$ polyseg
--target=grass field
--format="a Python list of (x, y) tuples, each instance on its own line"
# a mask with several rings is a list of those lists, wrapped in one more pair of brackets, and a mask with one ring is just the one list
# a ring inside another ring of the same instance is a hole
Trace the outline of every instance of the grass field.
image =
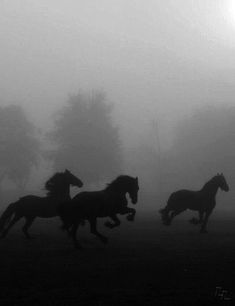
[[(144, 213), (138, 212), (136, 221), (131, 223), (122, 218), (122, 223), (120, 227), (112, 230), (107, 229), (103, 226), (104, 220), (99, 219), (99, 229), (109, 237), (108, 245), (103, 245), (89, 233), (88, 224), (79, 231), (79, 237), (84, 248), (81, 252), (74, 250), (71, 242), (59, 228), (60, 223), (58, 219), (37, 219), (30, 232), (36, 235), (35, 239), (28, 241), (23, 237), (20, 228), (22, 223), (15, 226), (6, 239), (0, 241), (0, 305), (131, 305), (230, 305), (234, 302), (235, 286), (235, 215), (215, 213), (209, 221), (209, 234), (199, 234), (198, 228), (188, 223), (186, 217), (176, 219), (172, 226), (166, 227), (161, 224), (159, 215), (155, 212)], [(227, 290), (231, 300), (220, 300), (214, 297), (216, 286)]]

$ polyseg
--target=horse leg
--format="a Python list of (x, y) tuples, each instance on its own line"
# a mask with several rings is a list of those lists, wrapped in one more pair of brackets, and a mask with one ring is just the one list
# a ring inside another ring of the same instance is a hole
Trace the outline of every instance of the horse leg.
[(121, 223), (117, 216), (116, 215), (113, 215), (109, 217), (115, 222), (113, 223), (109, 222), (111, 221), (106, 221), (104, 224), (106, 227), (111, 228), (111, 229), (120, 225)]
[(209, 217), (212, 211), (207, 211), (205, 215), (203, 222), (202, 220), (202, 225), (200, 231), (202, 233), (207, 233), (206, 227), (208, 222)]
[(22, 218), (22, 216), (20, 215), (15, 214), (15, 215), (6, 228), (2, 233), (1, 237), (3, 238), (6, 237), (6, 236), (8, 233), (10, 229), (16, 222)]
[(118, 212), (122, 215), (127, 214), (129, 215), (125, 218), (129, 221), (134, 221), (135, 216), (136, 212), (137, 211), (133, 208), (125, 207), (121, 209), (122, 210)]
[(73, 240), (74, 246), (77, 249), (82, 249), (82, 247), (78, 241), (77, 238), (77, 230), (80, 224), (79, 220), (78, 222), (77, 220), (74, 224), (73, 222), (72, 228), (70, 232), (71, 233), (69, 233)]
[(203, 220), (204, 211), (203, 213), (203, 211), (199, 211), (199, 223), (202, 224)]
[(188, 221), (191, 222), (189, 223), (196, 225), (201, 224), (203, 221), (203, 211), (199, 211), (198, 214), (199, 212), (199, 219), (198, 219), (194, 217)]
[(26, 217), (26, 221), (23, 227), (22, 226), (22, 230), (27, 239), (31, 239), (32, 237), (29, 235), (28, 230), (29, 228), (32, 224), (35, 219), (35, 217)]
[(131, 208), (127, 207), (128, 213), (129, 213), (127, 217), (125, 218), (129, 221), (134, 221), (136, 212), (137, 211), (133, 208)]
[(90, 229), (91, 233), (92, 233), (98, 237), (102, 242), (106, 244), (108, 242), (108, 238), (98, 232), (96, 227), (97, 223), (97, 222), (96, 218), (93, 218), (88, 220), (90, 224)]

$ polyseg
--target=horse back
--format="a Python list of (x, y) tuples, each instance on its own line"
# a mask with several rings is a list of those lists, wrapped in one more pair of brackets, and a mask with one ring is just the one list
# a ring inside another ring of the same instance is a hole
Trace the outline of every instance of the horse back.
[(172, 208), (173, 209), (182, 207), (182, 209), (185, 208), (189, 208), (190, 204), (193, 208), (194, 205), (198, 205), (198, 204), (201, 200), (201, 196), (200, 192), (196, 191), (188, 190), (183, 189), (185, 190), (179, 190), (171, 194), (169, 198), (167, 203), (168, 207)]
[(169, 198), (168, 201), (177, 200), (187, 199), (193, 197), (197, 197), (199, 196), (198, 191), (195, 191), (183, 189), (172, 193)]
[(74, 216), (75, 218), (79, 216), (80, 218), (85, 219), (92, 217), (92, 216), (97, 217), (104, 217), (108, 215), (109, 215), (109, 209), (112, 209), (112, 202), (108, 195), (105, 191), (83, 191), (85, 192), (81, 192), (74, 197), (69, 203), (64, 203), (63, 205), (62, 203), (64, 212), (72, 217)]
[(182, 209), (201, 210), (205, 210), (212, 209), (215, 205), (213, 200), (209, 197), (202, 191), (201, 190), (197, 191), (187, 190), (180, 190), (171, 194), (171, 195), (168, 200), (167, 206), (171, 209)]
[(57, 215), (56, 211), (56, 207), (57, 201), (53, 201), (51, 198), (47, 197), (42, 197), (33, 195), (29, 195), (27, 196), (21, 197), (17, 203), (16, 209), (19, 213), (20, 214), (25, 216), (50, 217)]

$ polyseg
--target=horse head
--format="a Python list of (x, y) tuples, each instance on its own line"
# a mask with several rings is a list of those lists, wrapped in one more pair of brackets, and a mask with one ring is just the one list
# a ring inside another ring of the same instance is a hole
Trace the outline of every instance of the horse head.
[(132, 204), (136, 204), (138, 200), (138, 192), (139, 190), (138, 177), (135, 178), (129, 177), (130, 178), (129, 181), (127, 192), (129, 194)]
[(71, 185), (74, 186), (81, 188), (83, 186), (83, 182), (69, 171), (69, 170), (66, 169), (64, 172), (64, 174), (66, 177), (67, 182)]
[(138, 200), (138, 189), (139, 191), (138, 179), (137, 177), (135, 178), (132, 177), (127, 175), (120, 175), (113, 181), (109, 184), (108, 185), (106, 189), (110, 190), (116, 193), (118, 193), (125, 196), (126, 193), (128, 193), (131, 200), (132, 204), (136, 204)]
[(227, 182), (222, 172), (221, 174), (217, 174), (217, 177), (216, 175), (218, 182), (218, 184), (221, 189), (222, 190), (227, 192), (229, 191), (229, 187)]

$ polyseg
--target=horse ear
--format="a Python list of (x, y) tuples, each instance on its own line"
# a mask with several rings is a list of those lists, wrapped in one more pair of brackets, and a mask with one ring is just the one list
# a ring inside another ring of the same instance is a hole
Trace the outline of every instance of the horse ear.
[(67, 169), (65, 169), (65, 173), (69, 173), (69, 170)]

